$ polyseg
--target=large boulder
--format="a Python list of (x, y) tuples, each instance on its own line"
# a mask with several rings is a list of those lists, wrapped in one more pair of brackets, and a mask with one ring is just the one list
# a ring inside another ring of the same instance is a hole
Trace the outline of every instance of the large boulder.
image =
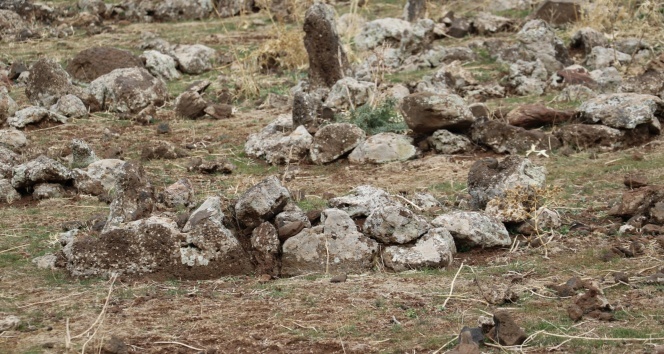
[(153, 77), (145, 68), (124, 68), (122, 69), (116, 69), (92, 81), (88, 89), (91, 95), (93, 95), (100, 104), (102, 110), (106, 110), (121, 113), (137, 113), (149, 106), (161, 106), (168, 98), (168, 92), (165, 83), (160, 79)]
[(212, 68), (216, 60), (217, 56), (216, 50), (201, 44), (197, 44), (193, 45), (178, 45), (173, 48), (172, 54), (178, 63), (178, 67), (183, 73), (195, 75), (208, 71)]
[(450, 232), (458, 248), (477, 247), (487, 248), (501, 246), (511, 246), (511, 241), (509, 234), (504, 225), (499, 219), (492, 217), (480, 212), (456, 211), (436, 217), (431, 222), (432, 226), (443, 228)]
[(432, 268), (441, 268), (449, 266), (453, 262), (453, 258), (456, 253), (456, 246), (452, 235), (444, 228), (434, 228), (430, 230), (413, 245), (405, 246), (388, 246), (384, 248), (381, 257), (385, 266), (389, 269), (397, 272), (415, 269)]
[(248, 228), (253, 228), (270, 219), (283, 210), (290, 198), (290, 192), (284, 187), (276, 176), (270, 176), (248, 190), (239, 198), (235, 206), (236, 220)]
[(154, 76), (167, 81), (178, 79), (182, 76), (177, 69), (177, 63), (173, 57), (155, 50), (146, 50), (139, 58), (143, 61), (147, 70)]
[(84, 50), (78, 53), (69, 63), (66, 70), (74, 79), (85, 82), (90, 82), (102, 76), (111, 72), (115, 69), (137, 67), (143, 67), (142, 61), (137, 57), (128, 51), (110, 47), (92, 47)]
[(104, 230), (107, 230), (118, 225), (149, 217), (153, 210), (155, 202), (154, 188), (150, 182), (143, 168), (139, 163), (132, 162), (128, 162), (121, 165), (121, 169), (116, 177), (116, 181), (113, 192), (113, 199), (110, 205), (110, 210)]
[(344, 211), (352, 217), (368, 217), (373, 211), (379, 207), (389, 205), (394, 205), (401, 206), (401, 203), (393, 200), (387, 192), (382, 189), (377, 188), (367, 185), (362, 185), (353, 189), (349, 195), (333, 198), (329, 200), (330, 206)]
[(315, 3), (306, 11), (303, 28), (305, 33), (304, 44), (308, 54), (309, 60), (309, 81), (314, 86), (321, 86), (330, 87), (345, 76), (346, 72), (349, 68), (348, 60), (337, 32), (336, 27), (333, 8), (328, 5), (321, 3)]
[(487, 158), (479, 160), (472, 165), (468, 174), (468, 192), (471, 196), (471, 205), (475, 208), (480, 209), (484, 209), (489, 201), (494, 198), (504, 196), (506, 191), (521, 187), (526, 188), (530, 187), (543, 188), (545, 181), (545, 175), (546, 171), (544, 167), (534, 165), (529, 159), (514, 155), (511, 155), (498, 162), (495, 158)]
[(414, 213), (405, 207), (390, 204), (376, 208), (367, 218), (364, 225), (364, 232), (371, 237), (385, 244), (405, 244), (417, 239), (428, 231), (430, 227), (426, 219)]
[(606, 94), (600, 95), (585, 102), (579, 108), (579, 115), (585, 120), (594, 123), (601, 123), (610, 127), (620, 129), (633, 129), (642, 124), (646, 124), (653, 133), (659, 134), (661, 127), (659, 119), (664, 116), (664, 101), (658, 97), (644, 94), (626, 93), (616, 93), (614, 94)]
[(406, 123), (415, 133), (424, 134), (430, 134), (440, 129), (444, 129), (457, 132), (467, 130), (475, 120), (463, 98), (453, 94), (441, 95), (428, 92), (421, 92), (412, 94), (403, 99), (401, 107)]
[(31, 187), (39, 183), (51, 182), (54, 183), (66, 183), (72, 179), (72, 172), (67, 168), (58, 162), (50, 158), (43, 155), (40, 155), (39, 157), (26, 163), (15, 166), (13, 170), (13, 176), (11, 182), (12, 186), (17, 189)]
[(259, 132), (250, 135), (245, 144), (245, 152), (250, 156), (258, 158), (264, 158), (268, 163), (275, 164), (284, 164), (290, 162), (296, 162), (306, 157), (309, 153), (313, 138), (304, 126), (299, 126), (293, 130), (292, 118), (288, 115), (282, 115)]
[(353, 124), (347, 123), (334, 123), (325, 126), (318, 130), (314, 136), (310, 152), (310, 159), (316, 164), (323, 164), (331, 162), (337, 159), (355, 148), (364, 141), (366, 134), (362, 129)]
[(59, 98), (73, 91), (73, 86), (68, 73), (53, 59), (41, 58), (32, 65), (26, 86), (25, 92), (27, 97), (32, 103), (49, 107), (58, 101)]
[(409, 22), (400, 19), (392, 18), (382, 18), (366, 23), (359, 34), (355, 36), (355, 45), (360, 50), (370, 50), (376, 48), (384, 43), (391, 44), (394, 46), (398, 46), (405, 34), (413, 29)]
[(357, 164), (374, 163), (376, 164), (408, 160), (414, 157), (416, 153), (416, 148), (414, 147), (412, 138), (400, 134), (390, 133), (379, 133), (368, 138), (352, 151), (348, 158), (351, 163)]
[(282, 275), (299, 275), (312, 272), (328, 273), (333, 272), (360, 273), (372, 269), (374, 256), (378, 250), (378, 244), (358, 231), (354, 222), (347, 213), (337, 209), (326, 209), (321, 214), (322, 226), (306, 229), (285, 241), (283, 245), (282, 266)]

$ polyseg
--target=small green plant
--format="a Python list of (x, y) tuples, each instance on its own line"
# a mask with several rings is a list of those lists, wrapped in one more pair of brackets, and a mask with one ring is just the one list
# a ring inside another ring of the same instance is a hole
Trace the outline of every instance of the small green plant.
[(348, 112), (347, 121), (356, 125), (371, 135), (383, 132), (399, 132), (408, 129), (408, 128), (399, 112), (396, 109), (396, 101), (392, 99), (388, 99), (373, 107), (369, 103)]

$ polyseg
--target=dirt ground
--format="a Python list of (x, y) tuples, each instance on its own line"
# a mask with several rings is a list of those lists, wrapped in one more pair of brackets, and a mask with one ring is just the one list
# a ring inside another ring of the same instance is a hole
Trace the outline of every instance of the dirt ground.
[[(122, 353), (116, 349), (124, 343), (129, 353), (442, 353), (453, 348), (462, 326), (477, 327), (480, 316), (490, 317), (498, 309), (508, 310), (529, 337), (522, 347), (483, 346), (482, 352), (575, 353), (656, 353), (656, 346), (664, 344), (664, 286), (645, 281), (663, 266), (664, 246), (651, 235), (620, 236), (617, 231), (623, 221), (608, 216), (609, 205), (625, 191), (622, 180), (626, 173), (640, 171), (654, 184), (661, 184), (664, 171), (664, 140), (660, 137), (644, 146), (606, 153), (591, 151), (531, 158), (547, 168), (547, 185), (557, 193), (547, 204), (561, 214), (564, 227), (551, 233), (551, 242), (538, 248), (519, 241), (510, 249), (472, 249), (457, 254), (452, 267), (390, 274), (379, 266), (371, 273), (350, 276), (344, 283), (329, 283), (333, 274), (313, 274), (267, 281), (252, 275), (203, 281), (141, 278), (83, 279), (71, 278), (62, 270), (39, 270), (30, 261), (35, 257), (61, 249), (56, 240), (62, 223), (107, 213), (108, 205), (92, 197), (73, 196), (37, 202), (28, 197), (12, 205), (0, 205), (0, 319), (11, 314), (21, 319), (19, 327), (0, 333), (0, 353)], [(198, 199), (220, 194), (226, 207), (243, 192), (269, 174), (281, 177), (289, 190), (302, 196), (297, 203), (304, 209), (320, 209), (331, 196), (341, 196), (360, 184), (370, 184), (406, 198), (418, 191), (427, 191), (454, 208), (464, 198), (468, 168), (479, 158), (496, 155), (482, 151), (462, 156), (426, 154), (414, 160), (384, 165), (353, 166), (344, 160), (320, 167), (303, 163), (275, 167), (245, 156), (242, 146), (248, 135), (261, 129), (290, 107), (259, 109), (256, 99), (239, 102), (239, 112), (229, 120), (185, 120), (175, 116), (169, 103), (159, 111), (158, 123), (143, 125), (100, 113), (62, 125), (36, 127), (25, 130), (29, 140), (28, 158), (45, 153), (51, 156), (66, 156), (72, 138), (85, 139), (100, 156), (121, 148), (125, 160), (138, 159), (144, 142), (157, 138), (190, 147), (188, 158), (143, 162), (153, 184), (160, 189), (184, 177), (193, 182)], [(90, 45), (108, 45), (137, 51), (141, 32), (148, 29), (174, 42), (193, 42), (181, 33), (224, 52), (234, 43), (249, 51), (271, 36), (269, 26), (242, 26), (258, 19), (265, 21), (263, 13), (232, 19), (146, 25), (110, 23), (110, 31), (90, 37), (82, 31), (69, 38), (2, 44), (8, 51), (2, 55), (30, 62), (43, 55), (65, 61)], [(574, 323), (566, 312), (573, 299), (559, 296), (546, 285), (564, 283), (572, 277), (596, 281), (614, 308), (615, 321), (607, 322), (586, 318)], [(229, 160), (237, 166), (235, 173), (206, 175), (188, 171), (185, 163), (192, 157)], [(286, 73), (275, 76), (258, 76), (263, 91), (285, 93), (301, 74)], [(172, 98), (193, 81), (233, 75), (227, 65), (200, 76), (187, 76), (168, 85)], [(628, 246), (633, 239), (643, 243), (644, 253), (636, 257), (601, 260), (604, 251), (614, 246)], [(396, 12), (403, 5), (387, 3), (378, 7), (383, 13)], [(11, 94), (20, 105), (28, 102), (19, 86)], [(158, 136), (156, 126), (166, 121), (172, 132)], [(613, 281), (616, 271), (629, 274), (629, 283)], [(530, 103), (545, 99), (531, 96)], [(509, 295), (510, 301), (497, 301)]]

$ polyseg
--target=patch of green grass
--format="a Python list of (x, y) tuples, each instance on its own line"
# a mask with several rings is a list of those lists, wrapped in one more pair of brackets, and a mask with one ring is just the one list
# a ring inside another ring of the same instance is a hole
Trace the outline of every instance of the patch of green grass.
[(322, 210), (328, 207), (327, 202), (324, 198), (308, 197), (310, 198), (305, 198), (297, 202), (296, 204), (302, 211), (306, 212), (314, 210)]
[(347, 121), (356, 125), (363, 130), (369, 135), (385, 132), (401, 132), (407, 130), (408, 128), (402, 117), (398, 112), (396, 108), (397, 103), (396, 100), (388, 99), (373, 107), (369, 103), (348, 112), (347, 118), (343, 119), (338, 115), (336, 121)]
[(416, 82), (421, 80), (425, 76), (433, 74), (435, 71), (435, 69), (426, 69), (422, 70), (403, 72), (389, 73), (385, 75), (385, 80), (389, 82), (396, 83), (403, 83)]

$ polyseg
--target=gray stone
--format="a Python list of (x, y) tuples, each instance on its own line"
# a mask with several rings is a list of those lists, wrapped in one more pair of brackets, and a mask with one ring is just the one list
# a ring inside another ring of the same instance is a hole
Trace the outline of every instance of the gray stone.
[(0, 202), (4, 203), (11, 204), (15, 201), (21, 198), (20, 194), (16, 191), (12, 185), (10, 179), (0, 178)]
[(325, 164), (333, 161), (352, 150), (362, 143), (366, 137), (366, 133), (354, 124), (346, 123), (334, 123), (325, 126), (318, 130), (314, 136), (310, 152), (310, 159), (316, 164)]
[(609, 44), (607, 39), (604, 34), (590, 27), (585, 27), (576, 31), (571, 38), (570, 47), (573, 50), (580, 50), (586, 55), (590, 54), (594, 47), (605, 47)]
[(125, 161), (114, 159), (103, 159), (91, 163), (84, 169), (74, 169), (74, 185), (79, 193), (94, 195), (100, 195), (107, 194), (113, 190), (117, 181), (118, 177), (122, 172)]
[(38, 200), (56, 198), (60, 198), (65, 195), (65, 191), (62, 185), (58, 184), (50, 183), (41, 183), (34, 186), (34, 190), (32, 194), (33, 199)]
[(572, 62), (562, 40), (558, 37), (551, 27), (544, 20), (532, 20), (523, 25), (517, 35), (517, 39), (521, 48), (525, 49), (534, 60), (539, 59), (544, 65), (549, 73), (556, 72), (564, 67), (572, 64)]
[(177, 97), (174, 105), (176, 114), (182, 117), (192, 119), (196, 119), (202, 117), (206, 114), (205, 110), (209, 104), (202, 96), (199, 92), (191, 90), (186, 90)]
[(352, 217), (367, 217), (377, 208), (383, 206), (391, 205), (402, 206), (398, 201), (393, 201), (388, 193), (381, 189), (366, 185), (362, 185), (353, 189), (349, 195), (333, 198), (328, 201), (330, 206), (344, 211)]
[(625, 146), (624, 140), (625, 132), (614, 128), (599, 124), (568, 124), (560, 127), (556, 132), (556, 136), (564, 145), (573, 147), (578, 150), (583, 150), (591, 148), (597, 148), (601, 151), (613, 151)]
[(21, 156), (17, 154), (11, 150), (1, 145), (0, 146), (0, 163), (3, 163), (9, 166), (13, 166), (21, 162)]
[(337, 209), (325, 209), (321, 215), (322, 226), (306, 229), (285, 241), (283, 245), (282, 266), (282, 275), (298, 275), (313, 272), (325, 273), (330, 272), (360, 273), (369, 270), (373, 265), (373, 258), (378, 249), (378, 243), (358, 232), (354, 222), (347, 213)]
[(414, 213), (410, 210), (404, 207), (391, 205), (377, 207), (367, 218), (364, 225), (364, 230), (367, 235), (382, 243), (389, 244), (405, 244), (417, 239), (428, 231), (430, 227), (426, 219)]
[(99, 160), (96, 155), (92, 149), (85, 141), (78, 139), (73, 139), (70, 144), (73, 156), (72, 161), (72, 166), (79, 168), (84, 168), (95, 162)]
[(27, 139), (25, 135), (20, 131), (14, 128), (8, 129), (0, 129), (0, 146), (4, 146), (14, 151), (17, 151), (27, 145)]
[(311, 85), (315, 87), (319, 86), (330, 87), (343, 78), (349, 67), (348, 60), (336, 29), (336, 24), (334, 18), (334, 9), (330, 6), (323, 3), (314, 3), (306, 12), (303, 27), (305, 33), (304, 44), (308, 54), (309, 60), (309, 78)]
[(14, 116), (7, 119), (7, 123), (12, 127), (21, 129), (27, 126), (27, 125), (41, 123), (42, 121), (47, 120), (59, 123), (67, 123), (67, 117), (61, 115), (50, 111), (43, 107), (31, 106), (15, 112)]
[(220, 0), (218, 3), (211, 0), (198, 0), (194, 1), (184, 0), (165, 0), (163, 1), (154, 1), (152, 4), (155, 8), (145, 8), (146, 12), (151, 13), (155, 20), (165, 22), (172, 21), (195, 20), (201, 20), (207, 18), (213, 11), (218, 4), (220, 11), (227, 11)]
[(432, 228), (412, 246), (391, 246), (385, 247), (382, 253), (382, 260), (387, 268), (397, 272), (415, 269), (430, 268), (441, 268), (449, 266), (453, 262), (453, 258), (456, 253), (456, 247), (452, 235), (445, 228)]
[(143, 67), (142, 61), (132, 53), (128, 51), (112, 47), (100, 46), (94, 46), (80, 52), (68, 62), (67, 71), (74, 79), (84, 82), (90, 82), (116, 69), (138, 67)]
[(597, 91), (600, 93), (615, 93), (623, 82), (622, 77), (620, 73), (616, 68), (611, 66), (601, 69), (594, 70), (589, 73), (591, 77), (597, 84)]
[(263, 222), (270, 219), (283, 210), (290, 198), (289, 191), (284, 187), (276, 176), (270, 176), (248, 190), (239, 198), (235, 206), (236, 218), (243, 225), (249, 228), (255, 228)]
[(165, 83), (160, 79), (154, 77), (146, 70), (142, 68), (124, 68), (122, 69), (117, 69), (92, 81), (88, 89), (91, 95), (95, 97), (103, 110), (121, 113), (137, 113), (145, 108), (149, 106), (161, 106), (168, 98), (168, 92)]
[(3, 316), (3, 317), (0, 321), (0, 332), (10, 331), (14, 329), (18, 328), (21, 323), (21, 321), (19, 317), (13, 315), (9, 315), (7, 316)]
[(453, 131), (463, 131), (469, 128), (475, 120), (463, 98), (453, 94), (441, 95), (426, 92), (412, 94), (404, 99), (401, 105), (401, 109), (407, 124), (415, 133), (425, 134), (429, 134), (441, 129), (445, 129)]
[(584, 120), (594, 123), (601, 123), (613, 128), (624, 129), (633, 129), (642, 124), (647, 124), (651, 132), (658, 134), (661, 130), (659, 119), (664, 115), (664, 102), (659, 97), (645, 94), (625, 93), (617, 93), (615, 94), (606, 94), (600, 95), (583, 103), (579, 108), (579, 113)]
[(301, 222), (307, 228), (311, 228), (311, 223), (309, 219), (305, 213), (296, 205), (292, 203), (288, 203), (284, 208), (282, 212), (276, 215), (275, 220), (275, 228), (279, 229), (285, 226), (290, 223), (295, 222)]
[(42, 269), (55, 270), (56, 266), (57, 256), (53, 254), (49, 253), (32, 259), (32, 263), (36, 265), (38, 269)]
[(285, 164), (289, 162), (296, 162), (306, 157), (309, 153), (313, 138), (304, 126), (298, 126), (294, 131), (290, 115), (281, 115), (275, 120), (258, 133), (252, 134), (249, 136), (245, 145), (245, 152), (250, 156), (258, 158), (264, 158), (268, 163), (275, 164)]
[(516, 63), (510, 64), (508, 80), (509, 85), (514, 89), (517, 94), (524, 96), (529, 96), (533, 95), (537, 96), (543, 94), (546, 87), (547, 74), (547, 70), (543, 63), (538, 58), (536, 61), (528, 62), (517, 60)]
[(434, 132), (434, 133), (428, 140), (429, 143), (437, 153), (446, 154), (457, 154), (466, 152), (472, 150), (473, 146), (472, 142), (464, 136), (451, 133), (447, 130), (441, 129)]
[(18, 32), (24, 29), (28, 28), (28, 26), (24, 20), (22, 19), (20, 15), (13, 11), (5, 9), (0, 9), (0, 34), (6, 35), (10, 35)]
[(571, 85), (566, 87), (555, 97), (555, 101), (560, 102), (572, 102), (583, 101), (590, 100), (598, 95), (591, 89), (585, 86), (581, 85)]
[(35, 159), (26, 163), (14, 167), (13, 176), (11, 181), (13, 188), (24, 188), (34, 186), (35, 184), (48, 182), (57, 183), (66, 183), (72, 179), (72, 172), (60, 163), (45, 156), (41, 155)]
[(632, 59), (631, 55), (623, 53), (611, 48), (597, 47), (593, 47), (590, 54), (586, 58), (585, 64), (589, 69), (593, 70), (605, 68), (611, 66), (620, 66), (628, 64)]
[(6, 118), (13, 116), (16, 111), (18, 110), (18, 106), (16, 102), (12, 99), (7, 90), (4, 86), (0, 86), (0, 126), (8, 119)]
[(262, 274), (268, 274), (276, 277), (280, 273), (279, 254), (281, 250), (280, 242), (276, 228), (270, 222), (264, 222), (252, 231), (251, 242), (254, 258), (257, 264), (257, 273)]
[(356, 164), (361, 164), (372, 163), (376, 164), (408, 160), (414, 157), (416, 153), (412, 138), (400, 134), (390, 133), (380, 133), (369, 137), (365, 140), (351, 152), (348, 158), (349, 162)]
[(127, 223), (149, 217), (152, 213), (155, 204), (154, 189), (147, 177), (143, 168), (139, 163), (132, 162), (128, 162), (121, 165), (117, 175), (112, 197), (113, 197), (104, 231), (106, 231), (123, 223)]
[(334, 83), (325, 101), (325, 106), (338, 111), (361, 106), (369, 102), (373, 101), (375, 94), (374, 90), (376, 85), (373, 82), (359, 81), (351, 77), (345, 77)]
[(411, 30), (405, 31), (401, 38), (399, 46), (400, 51), (406, 56), (416, 54), (422, 52), (430, 47), (430, 45), (433, 41), (435, 36), (434, 31), (435, 24), (433, 20), (429, 19), (420, 19), (412, 25)]
[(425, 0), (408, 0), (404, 6), (403, 15), (404, 20), (411, 22), (414, 22), (420, 19), (425, 18), (427, 9)]
[(484, 248), (500, 246), (511, 246), (511, 240), (505, 227), (501, 221), (497, 219), (481, 212), (454, 211), (437, 217), (431, 221), (432, 226), (443, 228), (449, 231), (458, 247), (480, 247)]
[(376, 48), (384, 43), (399, 44), (406, 31), (410, 31), (412, 27), (410, 23), (403, 20), (392, 18), (382, 18), (366, 23), (359, 34), (355, 36), (355, 45), (360, 50), (368, 50)]
[(433, 208), (441, 207), (441, 203), (432, 195), (428, 193), (422, 192), (415, 192), (411, 199), (411, 202), (423, 210), (427, 210)]
[(71, 80), (68, 73), (53, 59), (41, 58), (30, 68), (30, 75), (27, 82), (25, 92), (27, 97), (32, 103), (49, 107), (55, 103), (60, 97), (72, 92), (73, 88)]
[(473, 125), (471, 134), (473, 141), (491, 148), (495, 153), (504, 153), (517, 154), (524, 153), (532, 149), (533, 145), (536, 149), (548, 151), (556, 149), (561, 146), (560, 142), (554, 135), (537, 130), (527, 130), (523, 128), (510, 125), (498, 120), (482, 120), (477, 122)]
[(302, 125), (308, 128), (317, 126), (319, 122), (318, 113), (322, 107), (322, 102), (319, 96), (315, 93), (311, 93), (299, 91), (293, 95), (293, 101), (292, 116), (293, 126), (298, 126)]
[(176, 182), (165, 188), (161, 195), (162, 202), (169, 208), (186, 208), (192, 206), (194, 203), (195, 192), (192, 184), (187, 178), (181, 178)]
[(51, 106), (50, 110), (60, 115), (71, 118), (86, 118), (88, 115), (88, 109), (80, 98), (76, 96), (71, 94), (67, 94), (59, 98), (55, 105)]
[(139, 57), (144, 61), (146, 69), (154, 76), (162, 79), (168, 81), (179, 79), (181, 75), (177, 68), (177, 64), (174, 58), (166, 54), (164, 54), (156, 50), (147, 50)]
[(211, 70), (216, 60), (217, 54), (216, 50), (200, 44), (196, 44), (194, 45), (178, 45), (173, 48), (172, 54), (178, 63), (178, 67), (183, 73), (195, 75)]

